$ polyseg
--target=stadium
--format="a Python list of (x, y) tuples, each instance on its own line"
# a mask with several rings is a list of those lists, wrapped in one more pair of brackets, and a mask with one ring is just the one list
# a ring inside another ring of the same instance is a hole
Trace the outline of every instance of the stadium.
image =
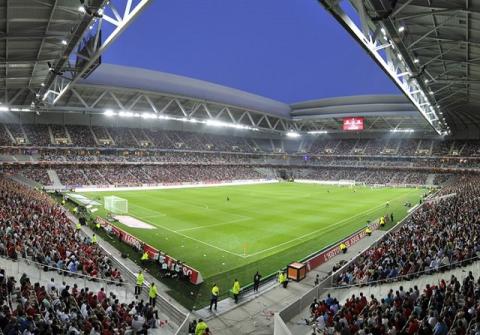
[(0, 235), (0, 329), (3, 334), (236, 334), (436, 334), (476, 334), (480, 329), (480, 177), (479, 56), (478, 26), (480, 9), (477, 1), (375, 0), (321, 0), (316, 4), (395, 86), (401, 94), (344, 95), (289, 103), (208, 81), (141, 67), (104, 63), (102, 54), (146, 12), (152, 9), (153, 0), (0, 0), (0, 15), (3, 26), (0, 51)]

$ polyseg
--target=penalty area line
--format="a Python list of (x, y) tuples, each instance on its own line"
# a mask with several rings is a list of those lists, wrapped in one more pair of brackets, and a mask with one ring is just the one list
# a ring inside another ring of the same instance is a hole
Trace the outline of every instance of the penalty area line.
[(241, 258), (246, 258), (247, 256), (233, 252), (230, 251), (216, 246), (206, 242), (197, 239), (184, 234), (161, 225), (157, 223), (153, 223), (151, 222), (149, 223), (153, 225), (161, 228), (170, 232), (178, 235), (191, 240), (202, 244), (215, 249)]

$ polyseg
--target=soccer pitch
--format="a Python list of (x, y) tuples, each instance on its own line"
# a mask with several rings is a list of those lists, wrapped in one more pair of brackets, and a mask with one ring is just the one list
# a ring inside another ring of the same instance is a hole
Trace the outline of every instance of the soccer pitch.
[[(224, 293), (236, 276), (244, 285), (250, 282), (254, 273), (258, 270), (265, 276), (294, 261), (299, 260), (347, 236), (366, 225), (367, 220), (377, 220), (381, 215), (393, 213), (397, 222), (407, 214), (406, 202), (417, 203), (425, 189), (399, 188), (342, 187), (313, 184), (285, 183), (267, 184), (175, 189), (95, 192), (81, 193), (92, 199), (98, 199), (103, 205), (103, 197), (114, 195), (128, 200), (128, 215), (154, 226), (154, 229), (142, 229), (129, 227), (119, 223), (118, 226), (147, 243), (188, 264), (200, 271), (206, 282), (225, 282)], [(105, 215), (105, 210), (101, 208), (97, 213)], [(387, 201), (391, 205), (386, 208)]]

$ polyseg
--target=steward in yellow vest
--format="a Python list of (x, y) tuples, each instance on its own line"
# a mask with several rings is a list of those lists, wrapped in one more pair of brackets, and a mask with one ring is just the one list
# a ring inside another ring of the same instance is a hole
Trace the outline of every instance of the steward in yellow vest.
[(135, 295), (140, 295), (141, 293), (142, 288), (144, 283), (144, 276), (142, 270), (140, 270), (137, 276), (136, 281), (135, 291)]
[(233, 286), (231, 291), (232, 291), (234, 298), (235, 303), (238, 303), (238, 298), (240, 291), (240, 284), (238, 280), (236, 279), (235, 278)]
[(210, 312), (212, 309), (212, 305), (216, 311), (217, 310), (217, 306), (219, 293), (219, 289), (217, 285), (215, 283), (212, 287), (211, 293), (212, 293), (211, 297), (210, 306)]

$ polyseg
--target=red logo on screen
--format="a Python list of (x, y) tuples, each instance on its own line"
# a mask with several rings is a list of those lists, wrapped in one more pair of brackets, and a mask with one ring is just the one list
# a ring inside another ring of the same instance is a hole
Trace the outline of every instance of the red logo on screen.
[(347, 118), (343, 118), (343, 130), (350, 131), (363, 130), (364, 128), (364, 118), (362, 117), (351, 117)]

